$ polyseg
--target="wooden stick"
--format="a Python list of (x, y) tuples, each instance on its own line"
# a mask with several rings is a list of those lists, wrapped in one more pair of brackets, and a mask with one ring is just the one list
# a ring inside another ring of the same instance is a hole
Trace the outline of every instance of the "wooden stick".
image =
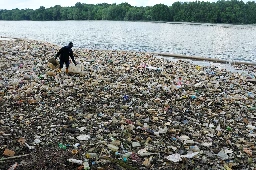
[(5, 158), (1, 158), (0, 161), (4, 161), (18, 158), (29, 156), (31, 154), (24, 154), (26, 155), (21, 155), (9, 157)]
[(208, 58), (193, 56), (189, 56), (176, 54), (164, 53), (154, 53), (153, 51), (152, 55), (153, 54), (165, 57), (171, 57), (181, 59), (188, 59), (200, 61), (208, 61), (220, 63), (224, 63), (228, 64), (226, 63), (235, 64), (240, 64), (249, 65), (256, 66), (256, 63), (254, 62), (248, 62), (236, 61), (230, 60), (232, 61), (226, 60), (225, 60), (214, 58)]

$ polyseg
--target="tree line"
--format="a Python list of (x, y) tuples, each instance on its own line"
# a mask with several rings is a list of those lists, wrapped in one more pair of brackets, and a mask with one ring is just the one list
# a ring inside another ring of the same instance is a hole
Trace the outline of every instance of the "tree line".
[(141, 7), (132, 6), (128, 3), (114, 4), (103, 3), (95, 5), (93, 4), (88, 4), (77, 2), (75, 6), (67, 7), (62, 7), (58, 5), (48, 8), (41, 6), (37, 9), (11, 9), (13, 10), (0, 9), (0, 20), (22, 20), (45, 21), (72, 20), (108, 20), (131, 21), (157, 21), (180, 22), (226, 23), (241, 24), (256, 24), (256, 3), (253, 1), (246, 2), (235, 0), (226, 1), (224, 0), (220, 0), (216, 2), (206, 2), (202, 1), (188, 2), (175, 2), (170, 6), (162, 4), (157, 4), (153, 6)]

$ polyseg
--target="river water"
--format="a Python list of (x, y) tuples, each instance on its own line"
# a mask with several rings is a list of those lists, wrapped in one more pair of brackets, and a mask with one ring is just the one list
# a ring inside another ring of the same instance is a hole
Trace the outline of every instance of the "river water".
[(102, 49), (113, 50), (123, 50), (149, 52), (160, 52), (210, 58), (215, 58), (233, 61), (256, 62), (256, 25), (239, 25), (217, 24), (211, 24), (207, 23), (203, 24), (183, 23), (164, 23), (142, 22), (108, 21), (0, 21), (0, 36), (4, 37), (19, 38), (24, 38), (45, 41), (60, 45), (65, 45), (71, 40), (74, 44), (74, 48)]

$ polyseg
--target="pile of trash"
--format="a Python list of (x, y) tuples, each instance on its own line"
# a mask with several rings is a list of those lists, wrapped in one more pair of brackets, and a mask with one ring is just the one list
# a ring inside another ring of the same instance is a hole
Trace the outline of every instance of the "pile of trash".
[(243, 66), (244, 72), (231, 72), (214, 66), (208, 67), (192, 64), (186, 60), (170, 61), (156, 57), (148, 53), (119, 51), (106, 51), (82, 49), (74, 49), (75, 60), (79, 63), (78, 67), (71, 64), (70, 75), (63, 72), (57, 74), (58, 63), (53, 64), (52, 59), (60, 47), (52, 44), (31, 40), (13, 39), (0, 41), (0, 154), (0, 169), (54, 169), (79, 169), (115, 170), (152, 169), (162, 170), (173, 169), (256, 169), (255, 144), (256, 129), (255, 66)]

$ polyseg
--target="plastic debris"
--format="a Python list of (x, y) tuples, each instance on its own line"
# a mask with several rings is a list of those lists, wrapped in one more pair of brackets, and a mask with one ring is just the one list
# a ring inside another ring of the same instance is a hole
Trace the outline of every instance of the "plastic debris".
[(140, 147), (142, 145), (138, 142), (132, 142), (132, 147), (136, 148), (134, 147)]
[(78, 154), (79, 151), (75, 149), (74, 149), (70, 152), (74, 155)]
[(252, 157), (252, 150), (248, 148), (243, 148), (243, 151), (247, 154)]
[(5, 149), (3, 153), (3, 155), (12, 157), (13, 156), (15, 155), (15, 152), (11, 150), (7, 149)]
[(192, 158), (198, 154), (200, 153), (198, 152), (192, 152), (190, 153), (189, 153), (185, 155), (181, 155), (177, 153), (167, 156), (166, 159), (168, 159), (170, 161), (174, 162), (178, 162), (182, 160), (182, 158)]
[(24, 145), (26, 141), (26, 139), (24, 138), (19, 138), (18, 141), (21, 145)]
[(112, 144), (109, 144), (107, 145), (110, 150), (114, 151), (118, 151), (119, 149), (120, 148)]
[[(79, 65), (70, 64), (70, 74), (65, 74), (65, 65), (61, 72), (50, 61), (60, 47), (52, 44), (30, 40), (14, 39), (10, 40), (0, 41), (0, 69), (0, 112), (1, 116), (0, 143), (3, 149), (8, 148), (14, 150), (10, 152), (5, 151), (2, 160), (25, 159), (18, 165), (25, 169), (29, 169), (32, 163), (34, 167), (49, 166), (59, 169), (90, 169), (185, 169), (224, 169), (251, 169), (255, 168), (254, 153), (256, 132), (255, 77), (255, 67), (247, 65), (232, 65), (239, 70), (228, 71), (225, 66), (217, 64), (200, 65), (191, 61), (177, 60), (140, 52), (93, 50), (78, 48), (73, 50)], [(4, 165), (0, 169), (8, 169), (15, 161), (10, 164)], [(66, 158), (70, 158), (72, 163), (68, 163)], [(24, 155), (18, 157), (12, 156), (15, 149), (14, 155)], [(28, 158), (31, 163), (26, 164)], [(29, 159), (30, 154), (33, 158)]]
[(144, 149), (142, 149), (138, 151), (138, 155), (140, 155), (142, 157), (153, 155), (158, 153), (156, 153), (148, 152), (145, 147)]
[(84, 170), (89, 170), (90, 168), (90, 166), (87, 160), (86, 160), (83, 162)]
[(16, 162), (7, 170), (14, 170), (18, 167), (18, 163)]
[(25, 145), (29, 148), (27, 149), (31, 150), (36, 148), (33, 146), (28, 145), (25, 141)]
[(66, 150), (65, 149), (67, 148), (65, 144), (59, 143), (59, 148)]
[(177, 153), (170, 155), (165, 158), (168, 160), (174, 162), (178, 162), (182, 160), (181, 157), (181, 155)]
[(223, 150), (222, 150), (216, 155), (219, 157), (223, 160), (225, 160), (229, 159), (229, 157), (225, 151)]
[(76, 143), (72, 146), (74, 146), (74, 148), (78, 148), (80, 145), (80, 143)]
[(148, 167), (152, 164), (150, 164), (150, 159), (149, 158), (145, 158), (144, 162), (143, 160), (143, 165), (147, 167)]
[(98, 158), (98, 154), (96, 153), (86, 153), (86, 158), (89, 159), (94, 158)]
[(200, 153), (198, 152), (191, 152), (193, 153), (189, 153), (185, 155), (181, 155), (181, 157), (188, 158), (192, 158), (198, 154)]
[(68, 162), (79, 164), (81, 164), (82, 166), (83, 162), (82, 160), (79, 160), (71, 158), (67, 160), (69, 161)]
[(80, 135), (76, 137), (77, 139), (82, 141), (85, 140), (89, 140), (90, 139), (90, 135)]

